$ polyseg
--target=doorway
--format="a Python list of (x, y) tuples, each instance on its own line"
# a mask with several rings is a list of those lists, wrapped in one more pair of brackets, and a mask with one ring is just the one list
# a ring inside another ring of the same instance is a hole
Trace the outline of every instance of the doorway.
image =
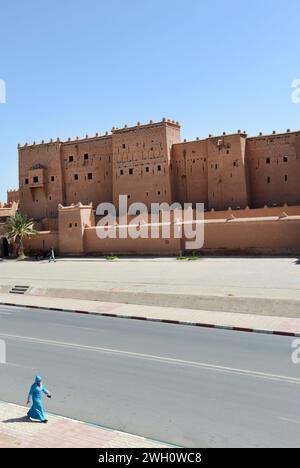
[(7, 239), (7, 238), (3, 237), (5, 238), (2, 238), (2, 253), (3, 257), (8, 257), (9, 255), (9, 243)]

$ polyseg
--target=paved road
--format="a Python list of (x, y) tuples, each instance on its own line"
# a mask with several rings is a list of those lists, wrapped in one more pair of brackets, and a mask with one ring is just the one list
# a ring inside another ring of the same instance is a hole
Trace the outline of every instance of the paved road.
[(0, 312), (0, 338), (6, 340), (8, 365), (0, 365), (0, 399), (23, 404), (33, 376), (38, 372), (45, 377), (47, 385), (55, 397), (46, 401), (47, 409), (52, 412), (184, 446), (222, 447), (269, 446), (300, 446), (300, 367), (291, 363), (291, 338), (194, 328), (152, 323), (147, 323), (55, 312), (1, 307)]

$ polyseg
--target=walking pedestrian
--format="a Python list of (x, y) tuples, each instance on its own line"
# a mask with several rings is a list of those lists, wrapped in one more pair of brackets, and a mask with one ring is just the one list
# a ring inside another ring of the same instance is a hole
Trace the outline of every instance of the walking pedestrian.
[(56, 261), (54, 250), (52, 246), (50, 250), (49, 263), (51, 263), (51, 261), (57, 262)]
[(38, 375), (35, 377), (35, 381), (32, 385), (29, 392), (27, 400), (28, 405), (32, 399), (32, 405), (30, 409), (27, 414), (31, 420), (37, 420), (43, 423), (47, 423), (48, 421), (45, 416), (44, 411), (42, 400), (42, 394), (44, 393), (49, 398), (51, 398), (51, 394), (48, 391), (44, 386), (42, 382), (42, 378)]

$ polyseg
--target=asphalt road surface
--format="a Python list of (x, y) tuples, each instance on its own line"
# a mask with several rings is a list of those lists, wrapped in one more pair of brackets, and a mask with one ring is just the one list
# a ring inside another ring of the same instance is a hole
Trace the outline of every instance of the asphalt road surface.
[(187, 447), (300, 447), (300, 366), (292, 363), (292, 338), (189, 327), (83, 315), (8, 307), (0, 307), (0, 339), (5, 340), (7, 349), (7, 364), (0, 364), (0, 400), (25, 405), (28, 390), (37, 372), (44, 377), (46, 387), (53, 393), (52, 400), (45, 400), (46, 411)]

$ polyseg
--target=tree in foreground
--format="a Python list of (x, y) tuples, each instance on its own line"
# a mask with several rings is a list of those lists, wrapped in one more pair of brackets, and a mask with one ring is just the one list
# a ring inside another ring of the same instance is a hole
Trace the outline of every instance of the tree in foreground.
[(8, 240), (17, 246), (18, 257), (21, 259), (25, 257), (24, 252), (24, 246), (23, 242), (26, 237), (32, 236), (38, 234), (34, 228), (34, 220), (30, 219), (25, 215), (21, 213), (17, 212), (16, 214), (8, 219), (5, 226), (6, 236)]

